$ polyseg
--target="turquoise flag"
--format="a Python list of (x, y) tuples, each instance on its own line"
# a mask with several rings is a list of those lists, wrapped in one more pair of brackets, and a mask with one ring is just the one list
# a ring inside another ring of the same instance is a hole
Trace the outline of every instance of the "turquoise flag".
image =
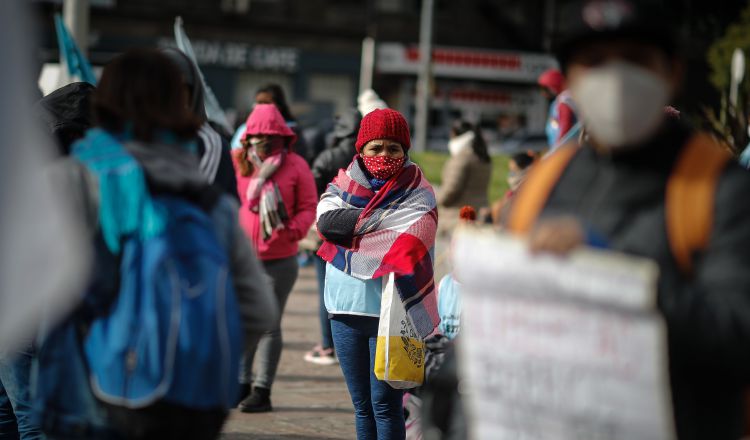
[(58, 41), (60, 56), (60, 64), (66, 64), (70, 76), (80, 78), (80, 80), (96, 86), (96, 78), (89, 62), (81, 52), (76, 43), (65, 26), (60, 14), (55, 14), (55, 24)]

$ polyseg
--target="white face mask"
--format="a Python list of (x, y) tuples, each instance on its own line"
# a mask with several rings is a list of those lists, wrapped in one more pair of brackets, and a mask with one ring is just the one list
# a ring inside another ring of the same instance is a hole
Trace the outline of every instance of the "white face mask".
[(633, 64), (621, 61), (615, 61), (589, 70), (571, 86), (571, 93), (580, 110), (586, 129), (596, 141), (611, 149), (635, 145), (648, 139), (659, 127), (664, 118), (664, 107), (669, 100), (670, 86), (665, 80), (648, 70)]

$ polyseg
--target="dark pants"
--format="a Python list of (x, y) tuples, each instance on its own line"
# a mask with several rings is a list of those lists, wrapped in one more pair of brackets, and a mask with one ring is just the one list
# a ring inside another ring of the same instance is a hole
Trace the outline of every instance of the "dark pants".
[(34, 353), (32, 348), (27, 348), (21, 351), (10, 354), (0, 354), (0, 440), (13, 439), (30, 440), (43, 439), (44, 437), (39, 426), (34, 423), (32, 413), (30, 393), (30, 384), (31, 364)]
[(119, 407), (111, 407), (110, 412), (111, 421), (113, 425), (125, 440), (164, 440), (169, 439), (180, 440), (184, 439), (211, 440), (219, 438), (222, 426), (228, 414), (224, 411), (201, 411), (170, 404), (158, 403), (143, 409), (131, 410)]
[[(283, 344), (281, 329), (281, 318), (290, 293), (297, 279), (299, 267), (296, 255), (288, 258), (262, 261), (264, 268), (272, 280), (274, 293), (278, 302), (280, 317), (274, 328), (270, 331), (251, 335), (247, 343), (248, 347), (244, 356), (242, 364), (240, 382), (244, 384), (251, 384), (255, 386), (270, 389), (273, 384), (281, 355)], [(257, 360), (257, 364), (253, 374), (253, 360)]]
[(318, 284), (319, 302), (319, 316), (321, 331), (321, 345), (323, 349), (328, 349), (334, 346), (331, 330), (331, 324), (328, 312), (325, 305), (324, 294), (325, 286), (326, 262), (319, 256), (315, 255), (314, 259), (316, 266), (316, 272)]
[(331, 320), (332, 334), (336, 351), (355, 410), (356, 431), (358, 440), (400, 440), (405, 438), (405, 423), (403, 411), (403, 391), (391, 388), (387, 383), (378, 380), (374, 373), (374, 366), (379, 318), (344, 315), (335, 315)]

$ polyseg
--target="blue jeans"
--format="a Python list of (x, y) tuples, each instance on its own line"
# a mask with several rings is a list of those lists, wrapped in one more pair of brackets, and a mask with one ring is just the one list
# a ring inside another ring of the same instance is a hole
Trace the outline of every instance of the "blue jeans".
[(403, 391), (391, 388), (387, 383), (378, 380), (374, 373), (374, 366), (378, 325), (378, 318), (347, 315), (335, 315), (331, 320), (332, 334), (336, 351), (355, 410), (356, 431), (358, 440), (400, 440), (405, 438), (405, 423), (403, 411)]
[(316, 267), (316, 272), (318, 284), (319, 302), (319, 318), (321, 330), (321, 345), (323, 349), (332, 348), (334, 345), (331, 330), (331, 324), (327, 309), (326, 309), (324, 296), (325, 288), (326, 262), (319, 256), (315, 255), (314, 259)]
[(18, 429), (15, 416), (9, 399), (1, 381), (0, 382), (0, 440), (18, 440)]
[[(28, 440), (43, 439), (44, 437), (39, 426), (34, 424), (30, 396), (30, 382), (31, 364), (34, 353), (31, 347), (18, 352), (0, 356), (0, 439), (15, 439)], [(17, 426), (14, 432), (12, 424)], [(11, 416), (16, 420), (11, 422)], [(9, 413), (8, 409), (13, 409)]]

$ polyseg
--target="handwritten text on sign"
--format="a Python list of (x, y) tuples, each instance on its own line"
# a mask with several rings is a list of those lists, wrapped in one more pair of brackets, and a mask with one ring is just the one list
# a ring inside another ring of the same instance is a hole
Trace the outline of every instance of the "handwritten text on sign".
[(523, 241), (486, 232), (464, 231), (458, 236), (454, 255), (457, 278), (463, 283), (463, 326), (461, 338), (461, 371), (466, 383), (474, 437), (480, 439), (543, 439), (569, 440), (674, 439), (666, 362), (666, 343), (664, 326), (654, 306), (657, 267), (649, 261), (597, 251), (580, 251), (565, 259), (548, 256), (530, 256)]

